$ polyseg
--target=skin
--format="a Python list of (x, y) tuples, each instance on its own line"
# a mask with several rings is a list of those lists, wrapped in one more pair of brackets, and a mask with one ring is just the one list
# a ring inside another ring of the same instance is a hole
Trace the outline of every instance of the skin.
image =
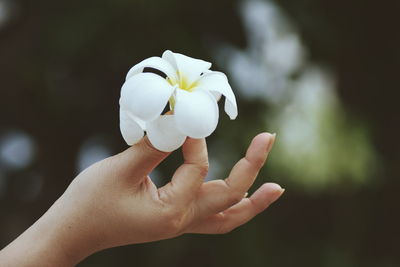
[(208, 157), (205, 139), (187, 139), (183, 147), (184, 163), (177, 169), (169, 184), (157, 189), (148, 175), (169, 153), (162, 152), (153, 148), (146, 137), (125, 151), (93, 165), (84, 171), (75, 178), (66, 191), (43, 216), (20, 236), (0, 252), (0, 261), (3, 266), (73, 266), (88, 256), (103, 249), (130, 244), (135, 244), (171, 238), (187, 233), (216, 234), (224, 234), (247, 222), (280, 197), (284, 190), (279, 185), (272, 183), (263, 184), (250, 198), (245, 197), (263, 165), (276, 137), (268, 133), (263, 133), (256, 136), (251, 143), (245, 156), (235, 164), (227, 179), (203, 182), (208, 170)]

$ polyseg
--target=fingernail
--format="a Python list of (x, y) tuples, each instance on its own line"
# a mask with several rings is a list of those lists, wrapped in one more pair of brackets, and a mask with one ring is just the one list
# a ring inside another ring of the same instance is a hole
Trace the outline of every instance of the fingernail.
[(269, 140), (268, 149), (267, 147), (267, 152), (270, 152), (272, 148), (276, 138), (276, 133), (272, 133), (274, 134), (271, 134), (271, 138)]
[(280, 184), (273, 183), (269, 183), (270, 191), (271, 192), (270, 199), (270, 203), (272, 203), (278, 200), (282, 195), (285, 191), (286, 190), (279, 185)]
[(277, 192), (279, 192), (277, 196), (276, 197), (275, 201), (279, 199), (283, 194), (285, 191), (285, 190), (286, 189), (282, 188)]
[(284, 187), (283, 189), (279, 184), (275, 184), (280, 188), (277, 188), (277, 190), (280, 194), (281, 196), (285, 191)]

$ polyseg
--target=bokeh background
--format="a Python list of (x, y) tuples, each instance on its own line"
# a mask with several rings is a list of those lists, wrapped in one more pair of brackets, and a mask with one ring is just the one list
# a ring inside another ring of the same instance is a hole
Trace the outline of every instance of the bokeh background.
[[(0, 246), (4, 247), (40, 217), (63, 192), (74, 177), (90, 164), (126, 148), (118, 129), (118, 101), (121, 86), (130, 67), (145, 58), (157, 55), (168, 49), (213, 62), (213, 69), (226, 72), (238, 98), (239, 116), (234, 122), (222, 113), (218, 129), (208, 140), (211, 164), (209, 179), (223, 178), (235, 161), (241, 157), (252, 137), (262, 131), (277, 132), (277, 142), (269, 161), (261, 173), (256, 186), (268, 181), (279, 182), (287, 190), (281, 200), (248, 224), (224, 236), (189, 235), (166, 241), (110, 249), (96, 254), (83, 261), (79, 266), (322, 266), (330, 267), (377, 266), (387, 267), (400, 266), (399, 238), (400, 234), (399, 204), (400, 172), (399, 82), (400, 56), (399, 19), (400, 1), (243, 0), (195, 1), (171, 0), (156, 1), (134, 0), (102, 0), (92, 1), (62, 0), (0, 0)], [(158, 185), (165, 183), (181, 160), (180, 152), (176, 152), (151, 175)]]

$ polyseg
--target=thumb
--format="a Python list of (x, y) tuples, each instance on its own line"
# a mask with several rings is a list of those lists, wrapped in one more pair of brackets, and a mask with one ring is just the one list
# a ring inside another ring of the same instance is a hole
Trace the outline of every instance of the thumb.
[(146, 135), (138, 143), (134, 145), (122, 152), (112, 157), (113, 162), (114, 162), (113, 166), (116, 170), (119, 176), (121, 176), (126, 179), (142, 179), (148, 175), (156, 166), (170, 154), (170, 152), (163, 152), (156, 149), (150, 142)]

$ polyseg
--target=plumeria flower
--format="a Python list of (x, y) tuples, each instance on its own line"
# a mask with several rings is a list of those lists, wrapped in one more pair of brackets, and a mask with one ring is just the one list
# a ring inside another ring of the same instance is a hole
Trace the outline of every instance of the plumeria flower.
[[(128, 145), (132, 145), (138, 142), (144, 135), (145, 130), (152, 145), (159, 150), (169, 152), (179, 148), (184, 142), (187, 136), (194, 138), (204, 138), (210, 135), (217, 127), (219, 116), (219, 112), (217, 103), (221, 96), (225, 96), (225, 111), (233, 121), (238, 114), (235, 96), (224, 73), (209, 70), (211, 63), (166, 50), (161, 57), (149, 57), (131, 68), (127, 75), (126, 80), (121, 90), (120, 107), (120, 128), (123, 136)], [(170, 110), (162, 115), (167, 104)]]

